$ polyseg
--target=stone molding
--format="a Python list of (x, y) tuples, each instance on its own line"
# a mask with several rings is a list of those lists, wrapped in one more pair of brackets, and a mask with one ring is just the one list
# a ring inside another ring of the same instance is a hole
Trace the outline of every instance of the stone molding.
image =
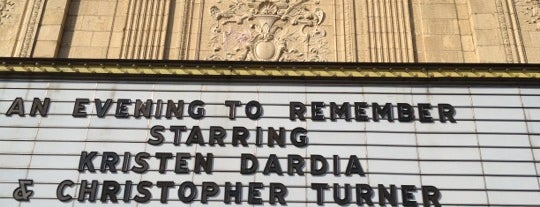
[(29, 57), (32, 55), (32, 51), (34, 46), (37, 35), (39, 25), (42, 15), (45, 2), (46, 1), (40, 0), (34, 0), (33, 3), (29, 17), (28, 23), (27, 23), (25, 32), (24, 33), (24, 37), (22, 41), (21, 48), (19, 55), (19, 57)]
[(87, 59), (88, 63), (82, 60), (72, 63), (61, 60), (55, 63), (54, 59), (40, 61), (29, 59), (19, 61), (15, 59), (9, 59), (8, 62), (4, 61), (0, 65), (0, 72), (43, 74), (88, 74), (163, 75), (174, 77), (184, 76), (197, 77), (210, 77), (214, 76), (222, 78), (249, 77), (272, 78), (318, 78), (322, 79), (343, 78), (351, 79), (370, 78), (421, 79), (437, 79), (441, 78), (448, 79), (514, 79), (533, 80), (540, 79), (540, 69), (534, 66), (504, 65), (460, 64), (449, 65), (441, 64), (368, 64), (342, 64), (336, 63), (328, 65), (302, 65), (302, 63), (272, 66), (268, 64), (262, 64), (243, 62), (203, 62), (199, 64), (186, 62), (185, 66), (177, 62), (158, 61), (135, 64), (116, 63), (110, 61), (102, 63)]

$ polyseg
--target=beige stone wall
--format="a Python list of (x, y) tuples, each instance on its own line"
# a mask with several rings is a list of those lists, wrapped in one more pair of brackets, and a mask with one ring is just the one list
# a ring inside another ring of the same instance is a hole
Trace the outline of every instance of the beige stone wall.
[(528, 63), (540, 63), (540, 0), (288, 0), (98, 0), (0, 0), (0, 56), (13, 57), (97, 58), (120, 59), (168, 59), (209, 60), (377, 62), (387, 62)]

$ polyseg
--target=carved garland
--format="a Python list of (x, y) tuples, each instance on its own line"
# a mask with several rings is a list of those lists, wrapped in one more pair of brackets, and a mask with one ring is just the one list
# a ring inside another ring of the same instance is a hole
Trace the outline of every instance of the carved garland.
[(328, 43), (326, 39), (326, 30), (321, 25), (326, 15), (320, 8), (310, 9), (311, 5), (319, 5), (319, 0), (233, 0), (224, 8), (221, 1), (210, 8), (210, 14), (216, 22), (211, 26), (211, 35), (209, 43), (211, 54), (207, 59), (212, 60), (235, 60), (274, 61), (326, 61), (325, 57), (328, 52)]
[(0, 0), (0, 25), (3, 25), (6, 21), (7, 20), (11, 18), (10, 12), (11, 12), (15, 5), (14, 1)]

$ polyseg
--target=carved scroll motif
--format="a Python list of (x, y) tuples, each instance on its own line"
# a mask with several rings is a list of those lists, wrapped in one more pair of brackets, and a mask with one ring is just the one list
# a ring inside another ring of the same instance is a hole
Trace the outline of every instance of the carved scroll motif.
[(8, 20), (11, 18), (10, 12), (12, 11), (15, 5), (14, 1), (0, 0), (0, 25), (2, 25)]
[(325, 57), (328, 52), (328, 43), (326, 39), (326, 32), (322, 25), (326, 13), (319, 8), (310, 8), (319, 4), (319, 0), (233, 0), (228, 3), (219, 3), (210, 8), (210, 15), (215, 21), (210, 30), (211, 34), (209, 45), (212, 51), (209, 60), (244, 60), (267, 61), (326, 61)]

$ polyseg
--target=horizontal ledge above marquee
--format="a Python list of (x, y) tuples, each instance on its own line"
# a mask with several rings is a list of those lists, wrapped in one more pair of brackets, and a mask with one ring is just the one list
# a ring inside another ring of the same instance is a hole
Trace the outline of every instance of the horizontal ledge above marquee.
[(428, 63), (354, 63), (346, 62), (342, 63), (332, 62), (247, 62), (225, 61), (184, 61), (162, 60), (137, 60), (85, 59), (9, 58), (0, 58), (0, 72), (7, 73), (42, 74), (46, 73), (65, 74), (86, 74), (149, 75), (195, 77), (206, 77), (224, 76), (232, 78), (237, 77), (284, 78), (313, 78), (318, 79), (333, 78), (344, 78), (349, 79), (372, 78), (427, 79), (540, 79), (540, 64), (490, 64), (484, 63), (480, 64)]

